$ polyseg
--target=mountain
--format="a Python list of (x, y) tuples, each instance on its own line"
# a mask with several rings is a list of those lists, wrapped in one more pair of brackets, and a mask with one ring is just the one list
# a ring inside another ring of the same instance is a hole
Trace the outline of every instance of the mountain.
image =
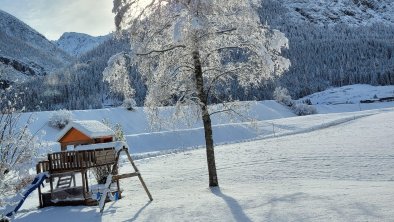
[(78, 57), (87, 52), (93, 49), (101, 44), (112, 36), (111, 34), (104, 36), (100, 36), (96, 37), (81, 33), (69, 32), (65, 32), (55, 43), (59, 48), (73, 56), (77, 56)]
[(14, 82), (27, 79), (32, 76), (42, 76), (52, 71), (70, 64), (74, 59), (42, 35), (15, 17), (5, 12), (0, 10), (0, 79), (9, 82)]
[(289, 10), (288, 13), (290, 18), (297, 20), (303, 20), (315, 24), (326, 24), (331, 25), (338, 24), (342, 24), (358, 26), (365, 26), (372, 25), (376, 23), (394, 25), (394, 2), (391, 0), (337, 0), (333, 1), (327, 0), (323, 1), (309, 0), (277, 0), (271, 2), (280, 4)]
[[(271, 99), (275, 87), (280, 86), (287, 88), (294, 99), (298, 98), (333, 87), (338, 87), (355, 84), (388, 85), (394, 85), (394, 12), (394, 4), (389, 0), (262, 0), (258, 11), (262, 23), (279, 30), (284, 33), (289, 40), (290, 47), (283, 52), (285, 57), (290, 59), (292, 65), (288, 71), (277, 78), (268, 81), (259, 87), (245, 90), (235, 83), (231, 87), (231, 96), (223, 90), (223, 94), (239, 100), (258, 100)], [(38, 104), (41, 110), (50, 110), (62, 108), (73, 109), (89, 109), (102, 107), (106, 88), (102, 81), (102, 73), (107, 65), (108, 60), (112, 55), (130, 50), (129, 40), (126, 33), (124, 37), (105, 36), (97, 37), (76, 33), (65, 33), (59, 40), (53, 43), (54, 47), (59, 46), (76, 57), (75, 61), (41, 80), (37, 80), (21, 85), (21, 90), (25, 92), (28, 88), (22, 105), (31, 111), (37, 110)], [(16, 60), (11, 55), (2, 60), (9, 64), (4, 71), (15, 78), (17, 70), (26, 70), (17, 77), (22, 79), (38, 68), (23, 60)], [(137, 71), (136, 67), (132, 67), (130, 74), (136, 94), (135, 99), (138, 105), (142, 105), (145, 99), (146, 91), (145, 81)], [(0, 78), (0, 88), (10, 84), (6, 81), (2, 83)], [(0, 36), (5, 31), (0, 30)], [(45, 39), (41, 34), (35, 34)], [(26, 39), (21, 45), (30, 40)], [(0, 65), (0, 74), (3, 69)]]
[(394, 85), (394, 2), (390, 0), (318, 0), (263, 0), (259, 12), (262, 23), (267, 24), (284, 33), (289, 40), (289, 49), (284, 51), (284, 56), (290, 59), (292, 64), (288, 72), (279, 78), (276, 84), (286, 87), (294, 98), (298, 98), (333, 87), (355, 84)]

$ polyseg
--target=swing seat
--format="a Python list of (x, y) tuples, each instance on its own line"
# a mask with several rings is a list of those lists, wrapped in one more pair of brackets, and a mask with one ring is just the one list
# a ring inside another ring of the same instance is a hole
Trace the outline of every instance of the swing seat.
[[(119, 196), (120, 191), (115, 191), (110, 193), (113, 195), (107, 195), (106, 200), (105, 202), (116, 201), (120, 199)], [(103, 195), (103, 193), (99, 192), (95, 192), (97, 193), (92, 193), (92, 197), (90, 197), (94, 200), (99, 202), (101, 199)]]

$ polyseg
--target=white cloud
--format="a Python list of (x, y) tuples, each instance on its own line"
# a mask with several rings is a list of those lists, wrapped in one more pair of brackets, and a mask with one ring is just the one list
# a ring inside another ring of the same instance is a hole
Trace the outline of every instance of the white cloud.
[(107, 34), (114, 30), (114, 26), (112, 10), (112, 0), (29, 0), (0, 0), (0, 9), (1, 9), (15, 16), (41, 33), (49, 39), (53, 40), (57, 39), (65, 32), (79, 32), (89, 34), (94, 36)]

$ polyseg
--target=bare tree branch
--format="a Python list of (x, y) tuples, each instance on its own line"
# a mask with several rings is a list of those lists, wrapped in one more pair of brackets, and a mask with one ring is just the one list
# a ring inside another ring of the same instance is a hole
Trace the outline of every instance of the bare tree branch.
[(148, 52), (144, 53), (138, 53), (135, 55), (140, 56), (144, 56), (149, 55), (153, 53), (162, 53), (173, 50), (179, 48), (186, 48), (186, 46), (184, 45), (175, 45), (177, 46), (173, 46), (166, 49), (156, 50), (152, 50)]

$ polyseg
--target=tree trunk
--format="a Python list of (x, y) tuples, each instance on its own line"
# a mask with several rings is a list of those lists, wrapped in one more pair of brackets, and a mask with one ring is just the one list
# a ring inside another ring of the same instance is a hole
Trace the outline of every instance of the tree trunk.
[(204, 91), (204, 85), (202, 71), (200, 56), (199, 51), (193, 51), (193, 56), (195, 72), (195, 78), (197, 91), (200, 102), (200, 106), (202, 113), (202, 118), (204, 127), (206, 147), (207, 161), (208, 165), (209, 181), (209, 187), (215, 187), (219, 186), (218, 181), (216, 169), (213, 138), (212, 127), (211, 120), (207, 105), (207, 98)]

